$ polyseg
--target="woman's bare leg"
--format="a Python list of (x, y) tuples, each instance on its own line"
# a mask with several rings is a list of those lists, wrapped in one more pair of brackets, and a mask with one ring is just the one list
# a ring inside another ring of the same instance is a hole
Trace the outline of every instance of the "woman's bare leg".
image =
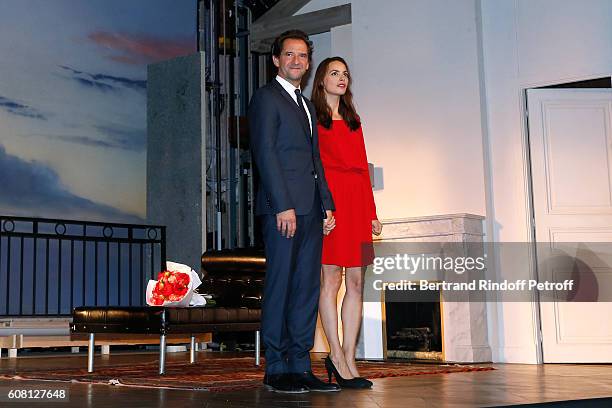
[(343, 340), (342, 348), (346, 363), (353, 377), (358, 377), (359, 373), (355, 361), (356, 346), (362, 319), (363, 291), (363, 285), (365, 268), (361, 267), (353, 267), (351, 268), (346, 268), (345, 275), (346, 294), (345, 294), (342, 306)]
[(339, 341), (338, 331), (337, 296), (342, 280), (342, 269), (339, 265), (322, 265), (321, 284), (319, 303), (319, 311), (323, 327), (330, 349), (330, 357), (341, 377), (347, 379), (353, 378), (344, 358), (344, 353)]

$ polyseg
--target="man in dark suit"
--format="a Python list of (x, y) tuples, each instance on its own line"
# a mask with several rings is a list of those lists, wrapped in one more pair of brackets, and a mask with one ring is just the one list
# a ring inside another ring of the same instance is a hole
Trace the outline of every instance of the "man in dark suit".
[(301, 95), (300, 82), (309, 67), (312, 51), (312, 44), (305, 33), (292, 29), (280, 35), (272, 46), (273, 62), (278, 69), (278, 75), (268, 84), (255, 92), (249, 107), (249, 124), (252, 156), (259, 174), (258, 194), (256, 200), (256, 214), (260, 216), (266, 256), (266, 272), (262, 310), (262, 338), (265, 346), (266, 366), (265, 386), (274, 391), (296, 393), (312, 391), (339, 391), (338, 385), (324, 383), (312, 374), (309, 352), (313, 345), (318, 308), (323, 233), (329, 233), (335, 224), (332, 214), (334, 204), (326, 182), (319, 152), (315, 110), (310, 101)]

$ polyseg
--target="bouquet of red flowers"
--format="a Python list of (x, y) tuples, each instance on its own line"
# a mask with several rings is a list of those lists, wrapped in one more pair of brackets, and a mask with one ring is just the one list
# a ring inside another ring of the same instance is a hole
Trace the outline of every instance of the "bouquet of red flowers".
[(206, 304), (206, 299), (194, 291), (202, 283), (197, 273), (188, 266), (167, 261), (166, 266), (167, 270), (163, 271), (158, 274), (158, 281), (150, 280), (147, 289), (146, 298), (147, 304), (151, 306), (193, 306)]
[(157, 282), (152, 293), (151, 302), (155, 305), (163, 305), (164, 301), (179, 301), (184, 297), (188, 290), (188, 286), (190, 281), (190, 276), (186, 273), (175, 271), (164, 271), (159, 273)]

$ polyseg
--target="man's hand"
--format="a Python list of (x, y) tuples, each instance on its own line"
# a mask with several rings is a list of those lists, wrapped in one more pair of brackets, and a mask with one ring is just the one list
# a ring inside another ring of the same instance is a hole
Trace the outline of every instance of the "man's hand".
[(335, 227), (335, 218), (331, 210), (326, 210), (326, 217), (323, 224), (323, 231), (324, 235), (328, 235)]
[(294, 209), (289, 209), (276, 214), (277, 229), (283, 237), (291, 238), (295, 235), (296, 229), (296, 215)]
[(377, 236), (381, 234), (382, 230), (382, 224), (379, 220), (375, 219), (376, 220), (372, 220), (372, 233)]

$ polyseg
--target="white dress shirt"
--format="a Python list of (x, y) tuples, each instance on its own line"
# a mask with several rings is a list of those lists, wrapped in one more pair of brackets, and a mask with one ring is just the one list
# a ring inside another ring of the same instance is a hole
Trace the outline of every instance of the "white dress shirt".
[[(287, 92), (298, 106), (299, 107), (295, 90), (301, 88), (297, 88), (292, 84), (285, 79), (277, 75), (276, 79)], [(303, 99), (303, 105), (307, 115), (311, 133), (312, 137), (312, 119), (309, 110), (306, 105), (306, 103)]]

